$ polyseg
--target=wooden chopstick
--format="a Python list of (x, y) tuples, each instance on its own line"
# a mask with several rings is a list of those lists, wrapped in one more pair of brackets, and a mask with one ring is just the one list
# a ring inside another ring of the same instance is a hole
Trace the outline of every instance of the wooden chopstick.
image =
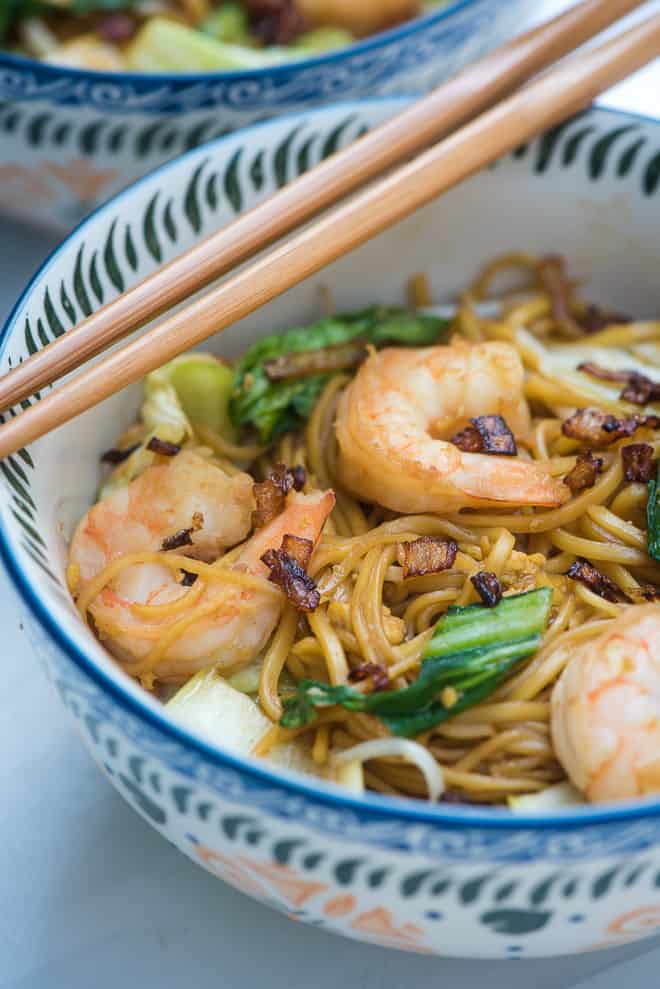
[(101, 309), (0, 379), (0, 409), (4, 410), (45, 387), (149, 321), (173, 307), (365, 183), (451, 131), (519, 87), (524, 82), (640, 5), (643, 0), (585, 0), (565, 13), (492, 52), (423, 99), (285, 187), (261, 205), (237, 219)]
[(385, 178), (375, 183), (175, 314), (161, 322), (130, 343), (89, 367), (0, 428), (0, 458), (30, 443), (217, 332), (233, 324), (408, 215), (487, 164), (584, 107), (603, 91), (655, 58), (660, 51), (660, 13), (606, 43), (572, 57)]

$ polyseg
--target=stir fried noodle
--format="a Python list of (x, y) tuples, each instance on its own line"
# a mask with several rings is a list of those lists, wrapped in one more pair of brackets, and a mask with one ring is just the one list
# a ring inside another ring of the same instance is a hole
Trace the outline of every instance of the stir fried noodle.
[[(463, 508), (448, 489), (435, 510), (400, 511), (385, 506), (408, 492), (409, 478), (383, 479), (382, 505), (361, 499), (356, 477), (343, 466), (336, 425), (345, 396), (357, 402), (355, 362), (387, 359), (367, 341), (363, 355), (341, 358), (347, 366), (327, 371), (308, 418), (269, 442), (253, 433), (247, 441), (201, 424), (182, 443), (235, 479), (248, 470), (259, 486), (282, 474), (282, 465), (298, 468), (297, 487), (305, 492), (332, 491), (336, 499), (319, 536), (307, 530), (308, 549), (298, 559), (297, 583), (287, 598), (273, 634), (265, 634), (258, 666), (258, 704), (272, 724), (255, 749), (261, 756), (292, 739), (305, 739), (317, 765), (329, 764), (337, 754), (371, 740), (413, 737), (441, 768), (446, 793), (469, 802), (501, 803), (511, 796), (541, 791), (567, 777), (551, 733), (551, 692), (572, 656), (588, 652), (631, 608), (655, 601), (660, 573), (649, 527), (660, 443), (658, 352), (659, 322), (636, 322), (584, 302), (559, 259), (511, 254), (490, 263), (462, 295), (441, 355), (492, 354), (496, 376), (499, 346), (513, 349), (525, 371), (521, 383), (525, 420), (515, 426), (495, 408), (481, 408), (476, 416), (456, 408), (454, 428), (440, 430), (444, 448), (491, 470), (488, 490), (471, 488)], [(170, 617), (166, 628), (152, 624), (150, 647), (137, 656), (113, 647), (120, 662), (150, 690), (185, 682), (190, 674), (161, 664), (173, 642), (184, 640), (195, 623), (217, 612), (219, 599), (208, 590), (222, 581), (235, 598), (254, 593), (254, 610), (283, 595), (272, 565), (270, 575), (236, 567), (241, 545), (216, 559), (187, 556), (185, 531), (179, 547), (117, 556), (77, 593), (83, 614), (120, 573), (142, 562), (190, 575), (175, 599), (140, 607), (146, 620), (150, 608)], [(431, 700), (441, 715), (428, 717), (429, 699), (418, 709), (383, 705), (382, 700), (415, 684), (441, 636), (442, 617), (491, 613), (544, 587), (549, 610), (538, 641), (479, 694), (469, 694), (473, 681), (439, 680)], [(429, 773), (385, 744), (364, 765), (364, 785), (385, 794), (427, 797)], [(543, 472), (552, 495), (517, 499), (506, 494), (512, 466)], [(310, 717), (293, 717), (291, 706), (309, 681), (345, 689), (317, 704)], [(282, 506), (298, 497), (290, 480), (279, 485)], [(361, 708), (355, 697), (379, 696), (381, 705)], [(516, 288), (499, 294), (496, 284), (516, 276)], [(424, 278), (415, 281), (417, 300), (426, 303)], [(94, 614), (100, 637), (113, 635)], [(141, 442), (145, 428), (137, 426), (131, 440)], [(478, 604), (466, 613), (450, 610)]]

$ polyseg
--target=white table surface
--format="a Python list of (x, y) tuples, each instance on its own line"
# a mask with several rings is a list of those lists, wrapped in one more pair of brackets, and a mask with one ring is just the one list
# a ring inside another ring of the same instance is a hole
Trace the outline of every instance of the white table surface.
[[(123, 987), (212, 989), (296, 989), (310, 983), (315, 989), (424, 989), (448, 984), (455, 989), (477, 989), (488, 979), (489, 989), (562, 989), (579, 985), (581, 989), (644, 989), (658, 984), (660, 938), (604, 953), (538, 962), (468, 962), (411, 956), (334, 938), (317, 930), (296, 925), (211, 878), (178, 853), (133, 813), (91, 764), (57, 698), (34, 664), (17, 616), (14, 592), (0, 573), (0, 619), (3, 698), (0, 717), (0, 989), (117, 989)], [(37, 265), (55, 245), (54, 240), (0, 221), (0, 322)], [(660, 63), (608, 94), (608, 103), (660, 116)], [(566, 0), (530, 0), (541, 12), (565, 7)]]

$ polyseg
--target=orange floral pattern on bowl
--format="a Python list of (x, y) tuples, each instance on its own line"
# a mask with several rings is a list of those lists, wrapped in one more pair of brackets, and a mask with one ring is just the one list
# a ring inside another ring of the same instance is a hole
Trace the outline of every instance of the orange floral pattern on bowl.
[[(271, 901), (276, 900), (294, 921), (299, 917), (287, 911), (292, 907), (299, 910), (310, 900), (327, 892), (330, 887), (327, 883), (306, 879), (289, 866), (260, 862), (245, 856), (230, 858), (203, 844), (194, 844), (194, 853), (206, 869), (246, 894)], [(424, 936), (424, 931), (417, 925), (407, 922), (397, 925), (391, 911), (383, 907), (375, 907), (358, 913), (358, 900), (353, 894), (333, 897), (324, 904), (322, 911), (327, 918), (338, 919), (354, 914), (346, 930), (359, 934), (360, 938), (381, 946), (404, 948), (422, 953), (431, 953), (420, 942)]]

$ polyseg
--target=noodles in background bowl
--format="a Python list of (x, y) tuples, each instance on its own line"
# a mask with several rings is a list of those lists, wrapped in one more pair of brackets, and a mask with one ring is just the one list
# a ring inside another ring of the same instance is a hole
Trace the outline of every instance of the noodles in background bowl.
[[(231, 422), (209, 425), (197, 409), (181, 435), (168, 436), (148, 416), (117, 443), (114, 493), (155, 467), (166, 469), (178, 459), (153, 439), (196, 453), (238, 486), (247, 469), (258, 485), (257, 512), (272, 498), (255, 538), (297, 507), (306, 512), (315, 492), (334, 491), (334, 505), (318, 538), (308, 532), (259, 573), (245, 562), (249, 541), (216, 558), (195, 546), (194, 526), (176, 533), (179, 544), (130, 555), (118, 551), (81, 586), (81, 559), (73, 546), (68, 578), (81, 610), (123, 666), (149, 689), (169, 694), (196, 672), (162, 662), (177, 640), (184, 644), (195, 623), (217, 619), (219, 606), (209, 590), (225, 580), (256, 623), (262, 594), (264, 608), (278, 595), (275, 565), (295, 559), (279, 621), (254, 656), (220, 668), (228, 683), (251, 697), (265, 721), (252, 750), (262, 758), (301, 745), (308, 770), (331, 775), (342, 751), (367, 752), (359, 785), (384, 793), (424, 798), (437, 782), (424, 756), (397, 745), (398, 723), (377, 710), (360, 709), (359, 696), (391, 697), (416, 683), (450, 621), (489, 622), (505, 602), (514, 608), (544, 588), (550, 611), (535, 647), (494, 675), (483, 697), (463, 706), (474, 682), (447, 686), (422, 702), (423, 715), (432, 703), (447, 710), (414, 738), (440, 769), (447, 798), (497, 804), (571, 779), (591, 799), (636, 795), (617, 787), (624, 760), (640, 793), (658, 792), (653, 771), (644, 768), (656, 728), (647, 720), (628, 728), (622, 714), (609, 753), (572, 753), (570, 740), (578, 729), (589, 731), (591, 688), (626, 687), (640, 704), (650, 702), (659, 641), (634, 643), (612, 658), (608, 637), (634, 613), (643, 628), (657, 629), (660, 573), (654, 510), (660, 419), (660, 322), (636, 322), (584, 302), (559, 259), (514, 254), (496, 259), (466, 290), (441, 344), (473, 350), (490, 341), (511, 347), (524, 367), (524, 397), (531, 413), (529, 429), (516, 435), (516, 463), (541, 472), (566, 495), (553, 508), (523, 503), (404, 513), (358, 497), (346, 483), (334, 425), (358, 366), (381, 343), (359, 335), (317, 350), (310, 365), (302, 330), (294, 353), (269, 361), (266, 385), (297, 382), (296, 416), (265, 437), (263, 420), (245, 418), (257, 408), (253, 371), (222, 368), (233, 391)], [(130, 649), (131, 624), (113, 628), (93, 602), (128, 594), (116, 581), (142, 567), (175, 574), (185, 588), (131, 599), (128, 611), (152, 645), (137, 656)], [(552, 694), (564, 670), (576, 656), (593, 672), (589, 688), (566, 681), (578, 714)], [(456, 446), (480, 439), (458, 409), (457, 430), (447, 442)], [(496, 289), (501, 276), (514, 274), (519, 284), (501, 295)], [(487, 464), (501, 464), (504, 485), (513, 460), (495, 453)], [(425, 280), (414, 279), (415, 302), (428, 305)], [(296, 698), (314, 709), (292, 727)], [(615, 708), (631, 696), (615, 694)], [(313, 683), (345, 690), (336, 695)], [(315, 384), (304, 397), (299, 383)], [(478, 418), (496, 418), (491, 407)]]
[(447, 0), (360, 0), (359, 4), (336, 0), (3, 0), (6, 9), (0, 11), (0, 41), (12, 51), (65, 67), (103, 71), (160, 72), (189, 72), (255, 70), (324, 54), (420, 15), (426, 10), (443, 5)]

